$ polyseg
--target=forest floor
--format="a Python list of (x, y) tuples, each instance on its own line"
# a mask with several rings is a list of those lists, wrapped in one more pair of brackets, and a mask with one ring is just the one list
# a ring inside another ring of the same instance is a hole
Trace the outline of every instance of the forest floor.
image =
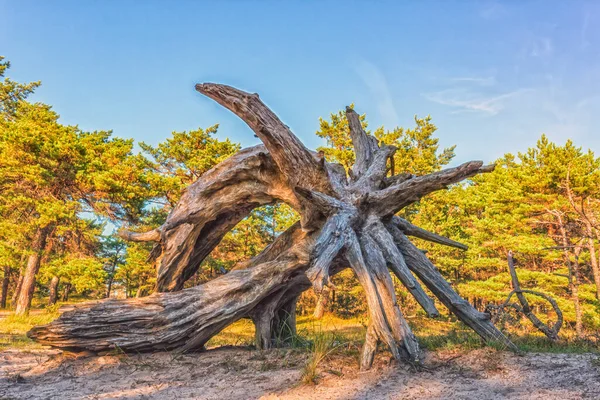
[(389, 353), (381, 350), (371, 371), (363, 372), (358, 371), (358, 356), (364, 332), (364, 320), (344, 320), (330, 316), (318, 321), (300, 316), (298, 326), (299, 336), (291, 348), (260, 351), (252, 349), (253, 324), (243, 319), (208, 342), (208, 351), (188, 354), (162, 353), (133, 355), (116, 352), (102, 356), (76, 355), (45, 348), (29, 341), (23, 334), (34, 323), (45, 323), (54, 316), (41, 314), (22, 319), (8, 315), (0, 321), (0, 335), (5, 334), (5, 342), (0, 344), (0, 399), (294, 399), (562, 399), (600, 399), (600, 356), (596, 349), (567, 344), (550, 346), (542, 339), (530, 338), (519, 344), (527, 353), (519, 355), (482, 345), (476, 337), (456, 323), (415, 318), (410, 322), (424, 347), (423, 367), (418, 370), (408, 366), (391, 362)]

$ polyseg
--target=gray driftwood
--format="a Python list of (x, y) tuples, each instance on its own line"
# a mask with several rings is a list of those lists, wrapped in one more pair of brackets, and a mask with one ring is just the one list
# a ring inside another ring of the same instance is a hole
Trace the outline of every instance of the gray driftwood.
[[(500, 318), (507, 308), (512, 308), (527, 317), (535, 327), (547, 336), (550, 340), (555, 341), (560, 340), (558, 335), (563, 323), (563, 315), (557, 302), (550, 296), (540, 292), (521, 288), (516, 271), (513, 252), (509, 251), (507, 259), (513, 289), (507, 297), (504, 303), (499, 306), (488, 306), (488, 308), (495, 311), (494, 321)], [(557, 320), (552, 326), (541, 321), (533, 312), (527, 299), (523, 294), (528, 294), (540, 297), (549, 302), (556, 314)], [(520, 304), (513, 303), (509, 302), (515, 293)]]
[[(379, 143), (362, 129), (358, 114), (348, 107), (346, 112), (357, 160), (348, 175), (340, 164), (329, 163), (320, 155), (307, 149), (301, 142), (257, 96), (222, 84), (196, 84), (197, 90), (230, 110), (246, 122), (264, 144), (243, 150), (205, 174), (187, 189), (163, 226), (147, 233), (121, 233), (128, 240), (154, 241), (158, 272), (157, 293), (145, 298), (125, 300), (110, 300), (79, 306), (48, 325), (34, 328), (28, 335), (39, 342), (63, 348), (105, 351), (117, 347), (124, 351), (197, 350), (222, 329), (241, 318), (249, 316), (255, 323), (257, 348), (268, 348), (295, 331), (295, 304), (298, 294), (312, 286), (318, 294), (328, 283), (331, 276), (346, 266), (353, 269), (366, 293), (370, 318), (360, 366), (365, 369), (371, 366), (378, 342), (385, 344), (396, 359), (417, 363), (420, 356), (418, 343), (403, 315), (394, 292), (390, 272), (396, 275), (431, 317), (439, 314), (434, 303), (414, 275), (454, 314), (487, 341), (497, 341), (514, 350), (514, 345), (494, 326), (487, 315), (478, 311), (458, 295), (422, 252), (409, 241), (407, 235), (462, 249), (464, 245), (419, 228), (395, 216), (396, 212), (434, 191), (493, 168), (476, 161), (423, 176), (415, 176), (404, 173), (388, 176), (388, 161), (397, 149)], [(301, 213), (301, 221), (280, 236), (258, 256), (240, 265), (229, 273), (198, 287), (182, 290), (183, 283), (193, 275), (203, 260), (227, 232), (256, 207), (283, 201)]]

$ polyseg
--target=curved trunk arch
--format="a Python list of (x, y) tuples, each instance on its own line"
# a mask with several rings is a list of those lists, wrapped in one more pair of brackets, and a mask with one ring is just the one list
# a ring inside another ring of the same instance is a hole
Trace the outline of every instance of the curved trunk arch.
[(184, 284), (198, 269), (201, 263), (220, 242), (224, 236), (257, 207), (283, 201), (295, 208), (300, 208), (299, 203), (264, 146), (260, 145), (244, 149), (211, 169), (185, 190), (180, 200), (169, 215), (165, 223), (154, 231), (142, 233), (120, 232), (120, 236), (127, 240), (140, 241), (153, 241), (157, 243), (153, 255), (157, 262), (157, 292), (180, 291)]

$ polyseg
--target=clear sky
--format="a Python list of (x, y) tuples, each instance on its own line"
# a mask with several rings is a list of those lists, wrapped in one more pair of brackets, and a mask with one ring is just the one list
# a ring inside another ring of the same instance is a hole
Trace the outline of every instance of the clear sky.
[(413, 115), (432, 115), (443, 145), (457, 144), (457, 162), (472, 159), (490, 161), (510, 151), (522, 150), (533, 144), (543, 132), (559, 143), (571, 137), (577, 144), (600, 154), (600, 132), (593, 123), (600, 112), (600, 1), (325, 1), (262, 1), (52, 1), (0, 0), (0, 53), (13, 63), (8, 76), (19, 81), (41, 80), (43, 84), (33, 99), (52, 104), (64, 123), (77, 124), (87, 130), (113, 130), (116, 135), (154, 143), (164, 140), (174, 130), (188, 130), (220, 123), (219, 135), (249, 146), (257, 142), (250, 130), (232, 114), (194, 91), (196, 82), (221, 82), (257, 93), (309, 147), (316, 148), (321, 142), (315, 135), (319, 120), (353, 102), (359, 112), (366, 113), (372, 127), (412, 126)]

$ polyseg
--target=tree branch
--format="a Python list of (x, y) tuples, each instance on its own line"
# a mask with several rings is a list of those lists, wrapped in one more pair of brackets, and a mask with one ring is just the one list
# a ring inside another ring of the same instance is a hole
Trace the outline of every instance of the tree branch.
[(315, 245), (311, 258), (311, 265), (306, 274), (311, 282), (316, 293), (320, 293), (329, 280), (330, 268), (333, 261), (340, 251), (345, 246), (350, 230), (350, 224), (351, 216), (348, 214), (340, 213), (329, 218), (323, 227)]
[[(417, 341), (398, 307), (390, 276), (383, 255), (374, 241), (367, 235), (363, 235), (360, 241), (353, 231), (350, 231), (345, 254), (348, 261), (365, 291), (370, 315), (370, 322), (377, 337), (387, 344), (394, 358), (403, 359), (409, 362), (419, 362), (419, 349)], [(360, 365), (369, 365), (373, 360), (363, 359)], [(363, 351), (363, 356), (368, 356), (372, 351)], [(366, 343), (371, 343), (373, 339), (368, 336)]]
[(445, 237), (426, 230), (419, 227), (409, 222), (404, 219), (397, 216), (392, 217), (393, 222), (404, 234), (415, 237), (432, 242), (448, 246), (458, 248), (462, 250), (468, 250), (468, 246)]
[(419, 278), (438, 299), (453, 313), (463, 322), (477, 333), (484, 339), (489, 342), (496, 342), (502, 344), (506, 348), (514, 351), (518, 351), (515, 345), (492, 324), (488, 315), (478, 311), (469, 303), (458, 295), (447, 281), (443, 277), (437, 269), (422, 252), (415, 246), (408, 239), (394, 224), (388, 224), (387, 227), (393, 237), (396, 244), (403, 255), (410, 270), (416, 274)]
[(384, 178), (383, 183), (381, 189), (389, 187), (395, 185), (399, 184), (415, 177), (416, 176), (410, 173), (399, 173), (399, 174)]
[(359, 115), (350, 107), (346, 107), (346, 115), (348, 122), (351, 137), (355, 154), (355, 162), (352, 168), (353, 175), (358, 179), (366, 172), (370, 165), (374, 154), (378, 149), (377, 139), (369, 135), (363, 130)]
[(302, 181), (302, 186), (328, 193), (330, 190), (330, 186), (323, 168), (317, 159), (291, 131), (259, 98), (258, 94), (251, 94), (227, 85), (208, 83), (195, 85), (197, 91), (214, 100), (241, 118), (256, 134), (264, 144), (282, 172), (293, 186)]
[(371, 155), (371, 159), (367, 170), (358, 179), (355, 183), (351, 185), (350, 190), (356, 190), (357, 189), (363, 193), (369, 193), (375, 190), (378, 190), (384, 182), (387, 172), (387, 161), (396, 151), (396, 147), (386, 145), (379, 148)]
[(117, 234), (121, 238), (128, 241), (139, 242), (150, 242), (148, 241), (156, 242), (160, 242), (161, 233), (160, 228), (157, 228), (147, 232), (135, 232), (123, 229), (120, 229)]
[[(521, 311), (532, 323), (532, 324), (549, 338), (554, 341), (558, 341), (558, 333), (562, 325), (563, 321), (562, 313), (558, 305), (554, 299), (540, 292), (529, 290), (522, 290), (517, 275), (512, 251), (509, 251), (507, 259), (508, 262), (509, 272), (511, 276), (512, 285), (514, 290), (509, 294), (505, 302), (501, 307), (500, 310), (507, 306), (513, 294), (516, 294), (519, 301), (522, 307)], [(553, 327), (551, 328), (538, 319), (536, 315), (533, 312), (526, 298), (522, 293), (527, 293), (541, 297), (548, 301), (554, 309), (557, 315), (557, 320)]]
[(328, 216), (338, 212), (342, 210), (348, 209), (348, 205), (337, 199), (319, 192), (296, 186), (295, 190), (298, 195), (305, 200), (315, 206), (326, 215)]
[(454, 168), (450, 168), (426, 175), (413, 178), (373, 193), (370, 197), (370, 202), (374, 204), (375, 208), (380, 215), (390, 215), (394, 214), (403, 208), (417, 201), (425, 195), (444, 188), (451, 184), (459, 182), (469, 177), (482, 172), (490, 172), (494, 168), (491, 166), (482, 167), (482, 161), (471, 161)]
[(158, 266), (157, 287), (158, 291), (174, 291), (181, 290), (185, 281), (195, 273), (203, 260), (218, 244), (226, 233), (250, 213), (254, 208), (281, 200), (297, 209), (301, 208), (298, 200), (263, 145), (242, 150), (208, 171), (187, 188), (161, 228), (161, 247), (162, 255)]
[(409, 291), (414, 296), (417, 301), (430, 317), (438, 317), (439, 313), (433, 300), (425, 292), (419, 283), (411, 273), (407, 266), (403, 256), (394, 243), (394, 239), (382, 223), (377, 219), (372, 219), (367, 227), (367, 231), (380, 247), (386, 259), (388, 266), (401, 282)]

